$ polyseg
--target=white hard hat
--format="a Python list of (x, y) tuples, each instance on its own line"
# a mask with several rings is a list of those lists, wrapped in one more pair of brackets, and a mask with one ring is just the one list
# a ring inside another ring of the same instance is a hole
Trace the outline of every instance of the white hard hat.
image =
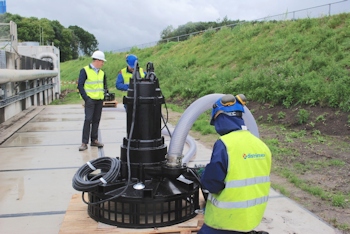
[(105, 58), (105, 54), (101, 51), (95, 51), (92, 55), (91, 57), (95, 59), (106, 61), (107, 61)]

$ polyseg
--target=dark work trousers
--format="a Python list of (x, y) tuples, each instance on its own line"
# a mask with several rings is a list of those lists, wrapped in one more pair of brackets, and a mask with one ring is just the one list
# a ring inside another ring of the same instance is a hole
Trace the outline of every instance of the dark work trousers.
[(103, 100), (93, 100), (89, 98), (85, 103), (85, 119), (83, 128), (82, 139), (82, 143), (88, 144), (89, 140), (90, 132), (91, 130), (91, 142), (98, 140), (98, 132), (99, 124), (101, 117), (102, 110), (103, 104)]
[(215, 229), (210, 227), (205, 224), (204, 223), (202, 227), (198, 232), (198, 234), (260, 234), (270, 234), (267, 232), (257, 232), (253, 230), (254, 231), (248, 232), (241, 232), (235, 231), (221, 230)]

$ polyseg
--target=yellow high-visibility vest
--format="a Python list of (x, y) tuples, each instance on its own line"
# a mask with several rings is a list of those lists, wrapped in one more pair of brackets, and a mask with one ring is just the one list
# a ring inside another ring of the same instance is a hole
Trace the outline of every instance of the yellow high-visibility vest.
[[(130, 78), (132, 78), (132, 73), (127, 72), (127, 68), (123, 68), (121, 71), (122, 77), (123, 75), (124, 84), (129, 84), (130, 82)], [(145, 76), (144, 72), (142, 68), (139, 68), (139, 71), (141, 78), (144, 78)]]
[(96, 73), (94, 69), (90, 68), (89, 66), (85, 66), (84, 68), (86, 72), (87, 76), (87, 80), (85, 81), (84, 88), (87, 94), (91, 99), (96, 100), (103, 100), (104, 98), (104, 72), (100, 69), (98, 73)]
[(205, 224), (213, 228), (223, 230), (230, 230), (244, 232), (251, 231), (259, 225), (262, 219), (268, 200), (270, 186), (271, 152), (267, 146), (258, 138), (246, 130), (238, 130), (220, 137), (226, 147), (228, 155), (228, 167), (227, 174), (225, 178), (225, 188), (217, 194), (209, 194), (206, 206), (205, 215)]

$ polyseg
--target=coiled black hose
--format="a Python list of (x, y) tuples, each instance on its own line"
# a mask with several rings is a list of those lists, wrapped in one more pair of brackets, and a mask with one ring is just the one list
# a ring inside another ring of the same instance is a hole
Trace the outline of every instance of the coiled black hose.
[[(101, 157), (94, 160), (88, 162), (78, 169), (74, 176), (72, 180), (72, 185), (75, 190), (85, 192), (89, 192), (93, 191), (100, 185), (108, 183), (113, 182), (117, 179), (120, 169), (120, 161), (116, 158), (105, 157)], [(93, 172), (99, 169), (102, 171), (89, 179), (89, 175)]]

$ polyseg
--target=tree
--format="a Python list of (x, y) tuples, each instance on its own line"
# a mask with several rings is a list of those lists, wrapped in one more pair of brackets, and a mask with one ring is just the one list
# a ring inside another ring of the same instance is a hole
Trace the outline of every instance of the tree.
[(98, 43), (94, 35), (93, 35), (89, 33), (83, 29), (77, 26), (69, 26), (69, 30), (70, 28), (73, 32), (75, 36), (75, 39), (77, 39), (77, 43), (79, 51), (79, 53), (81, 53), (85, 55), (89, 55), (91, 54), (98, 49)]
[(237, 24), (241, 21), (237, 20), (235, 21), (229, 20), (226, 15), (222, 20), (221, 23), (219, 18), (215, 23), (214, 21), (204, 22), (189, 22), (184, 25), (177, 26), (179, 27), (175, 29), (171, 26), (167, 26), (161, 33), (161, 39), (164, 40), (173, 37), (177, 37), (184, 36), (179, 39), (182, 40), (186, 39), (189, 37), (183, 35), (186, 35), (203, 31), (207, 30), (211, 28), (216, 28), (227, 25), (232, 25)]
[[(40, 19), (33, 17), (26, 18), (16, 14), (6, 13), (1, 15), (0, 16), (0, 22), (7, 23), (11, 21), (15, 22), (17, 25), (17, 36), (19, 42), (30, 41), (35, 41), (40, 43), (40, 45), (54, 45), (60, 49), (60, 58), (61, 62), (78, 58), (79, 54), (84, 55), (90, 55), (97, 49), (98, 43), (95, 36), (77, 26), (69, 26), (67, 29), (55, 20), (51, 21), (45, 18)], [(5, 35), (7, 28), (0, 28), (0, 34), (3, 30)]]
[(160, 37), (161, 35), (162, 40), (163, 39), (167, 38), (172, 37), (172, 34), (174, 30), (173, 26), (169, 25), (171, 26), (168, 26), (162, 31)]
[(67, 61), (73, 59), (73, 54), (74, 54), (70, 47), (70, 46), (72, 39), (72, 34), (70, 29), (67, 29), (63, 26), (57, 21), (51, 21), (51, 27), (53, 28), (55, 36), (54, 41), (54, 45), (60, 49), (60, 57), (61, 61)]
[[(36, 22), (37, 27), (41, 29), (41, 31), (39, 34), (39, 40), (41, 36), (41, 44), (42, 45), (55, 45), (54, 43), (56, 36), (56, 34), (52, 25), (51, 21), (45, 18), (43, 18)], [(58, 47), (57, 44), (56, 46)]]
[(70, 33), (71, 37), (70, 38), (70, 49), (72, 52), (72, 59), (77, 59), (79, 56), (79, 38), (75, 35), (73, 30), (69, 29), (68, 29)]

